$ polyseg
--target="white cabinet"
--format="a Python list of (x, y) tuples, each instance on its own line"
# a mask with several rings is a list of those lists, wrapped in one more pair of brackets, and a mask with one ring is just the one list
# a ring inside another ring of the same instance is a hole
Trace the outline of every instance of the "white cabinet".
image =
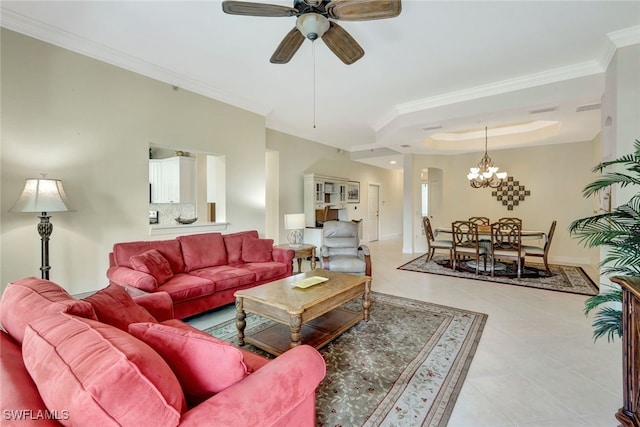
[(305, 174), (304, 180), (304, 208), (306, 227), (316, 227), (316, 223), (319, 219), (318, 216), (322, 217), (323, 212), (330, 210), (341, 219), (346, 219), (347, 197), (347, 179), (343, 178), (331, 177), (314, 174)]
[(195, 203), (196, 189), (196, 167), (195, 158), (183, 156), (177, 156), (164, 159), (149, 159), (149, 166), (150, 198), (150, 203), (187, 203), (191, 204)]

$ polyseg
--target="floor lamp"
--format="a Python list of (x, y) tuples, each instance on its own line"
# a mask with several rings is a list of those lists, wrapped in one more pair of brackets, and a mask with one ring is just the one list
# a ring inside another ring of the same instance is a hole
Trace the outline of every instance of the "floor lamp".
[(53, 228), (50, 218), (49, 212), (53, 212), (68, 211), (67, 198), (63, 188), (61, 180), (53, 179), (46, 179), (43, 173), (42, 178), (34, 179), (27, 179), (22, 193), (11, 209), (12, 212), (29, 212), (27, 213), (39, 212), (40, 223), (37, 228), (41, 238), (41, 275), (42, 279), (49, 279), (49, 271), (51, 268), (49, 264), (49, 241)]

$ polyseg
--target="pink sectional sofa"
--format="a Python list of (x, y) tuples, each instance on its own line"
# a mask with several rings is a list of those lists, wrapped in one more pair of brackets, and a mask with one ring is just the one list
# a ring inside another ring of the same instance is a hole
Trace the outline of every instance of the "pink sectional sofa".
[(121, 285), (129, 285), (146, 292), (164, 291), (169, 294), (173, 301), (176, 318), (182, 319), (235, 301), (234, 294), (236, 290), (249, 288), (268, 282), (290, 276), (292, 272), (292, 262), (295, 252), (290, 249), (274, 247), (272, 239), (260, 239), (256, 230), (225, 234), (209, 233), (182, 236), (169, 240), (127, 242), (114, 244), (113, 251), (109, 256), (110, 264), (107, 274), (110, 283)]
[(161, 291), (133, 299), (122, 286), (111, 285), (82, 300), (76, 300), (54, 282), (31, 277), (8, 284), (0, 301), (0, 318), (3, 329), (0, 333), (0, 379), (2, 386), (0, 401), (3, 426), (57, 426), (61, 425), (94, 426), (134, 426), (145, 425), (164, 426), (315, 426), (315, 390), (325, 374), (325, 362), (317, 351), (309, 346), (301, 345), (272, 360), (267, 359), (210, 336), (173, 317), (173, 306), (169, 295)]

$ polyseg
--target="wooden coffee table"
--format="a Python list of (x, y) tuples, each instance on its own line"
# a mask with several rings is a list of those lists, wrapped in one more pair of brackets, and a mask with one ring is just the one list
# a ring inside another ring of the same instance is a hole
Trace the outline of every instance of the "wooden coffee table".
[[(319, 349), (360, 321), (369, 319), (371, 277), (336, 272), (318, 269), (300, 274), (252, 288), (235, 292), (236, 302), (236, 324), (238, 331), (238, 345), (248, 343), (277, 356), (291, 348), (304, 343)], [(275, 324), (245, 337), (246, 311), (275, 321)], [(307, 288), (298, 288), (292, 283), (314, 276), (324, 277), (330, 280)], [(340, 307), (347, 302), (362, 296), (362, 310), (357, 312)]]

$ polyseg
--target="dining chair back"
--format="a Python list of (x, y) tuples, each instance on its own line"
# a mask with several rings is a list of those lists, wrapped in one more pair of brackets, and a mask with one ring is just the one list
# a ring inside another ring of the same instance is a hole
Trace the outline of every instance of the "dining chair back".
[(450, 240), (435, 240), (433, 230), (429, 218), (426, 216), (422, 216), (422, 222), (424, 231), (427, 242), (427, 262), (434, 257), (436, 249), (446, 250), (449, 254), (450, 261), (453, 257), (453, 242)]
[(452, 221), (453, 260), (452, 268), (456, 270), (458, 262), (465, 258), (475, 258), (476, 274), (479, 274), (480, 260), (481, 256), (484, 260), (484, 271), (486, 271), (487, 249), (481, 245), (478, 236), (478, 225), (470, 221)]
[(503, 217), (498, 220), (498, 222), (513, 222), (519, 224), (522, 229), (522, 220), (521, 218), (513, 217)]
[(524, 257), (528, 256), (541, 257), (543, 258), (544, 265), (546, 270), (549, 275), (552, 275), (548, 263), (548, 256), (552, 240), (555, 230), (557, 223), (556, 219), (552, 222), (543, 247), (535, 246), (530, 246), (526, 245), (522, 247)]
[(516, 262), (517, 270), (517, 277), (520, 278), (521, 276), (523, 262), (522, 241), (522, 232), (521, 225), (516, 221), (507, 220), (503, 222), (499, 221), (491, 225), (491, 274), (493, 277), (495, 270), (495, 263), (496, 259), (512, 259)]
[(487, 217), (471, 217), (470, 216), (469, 221), (478, 225), (490, 225), (490, 219)]

